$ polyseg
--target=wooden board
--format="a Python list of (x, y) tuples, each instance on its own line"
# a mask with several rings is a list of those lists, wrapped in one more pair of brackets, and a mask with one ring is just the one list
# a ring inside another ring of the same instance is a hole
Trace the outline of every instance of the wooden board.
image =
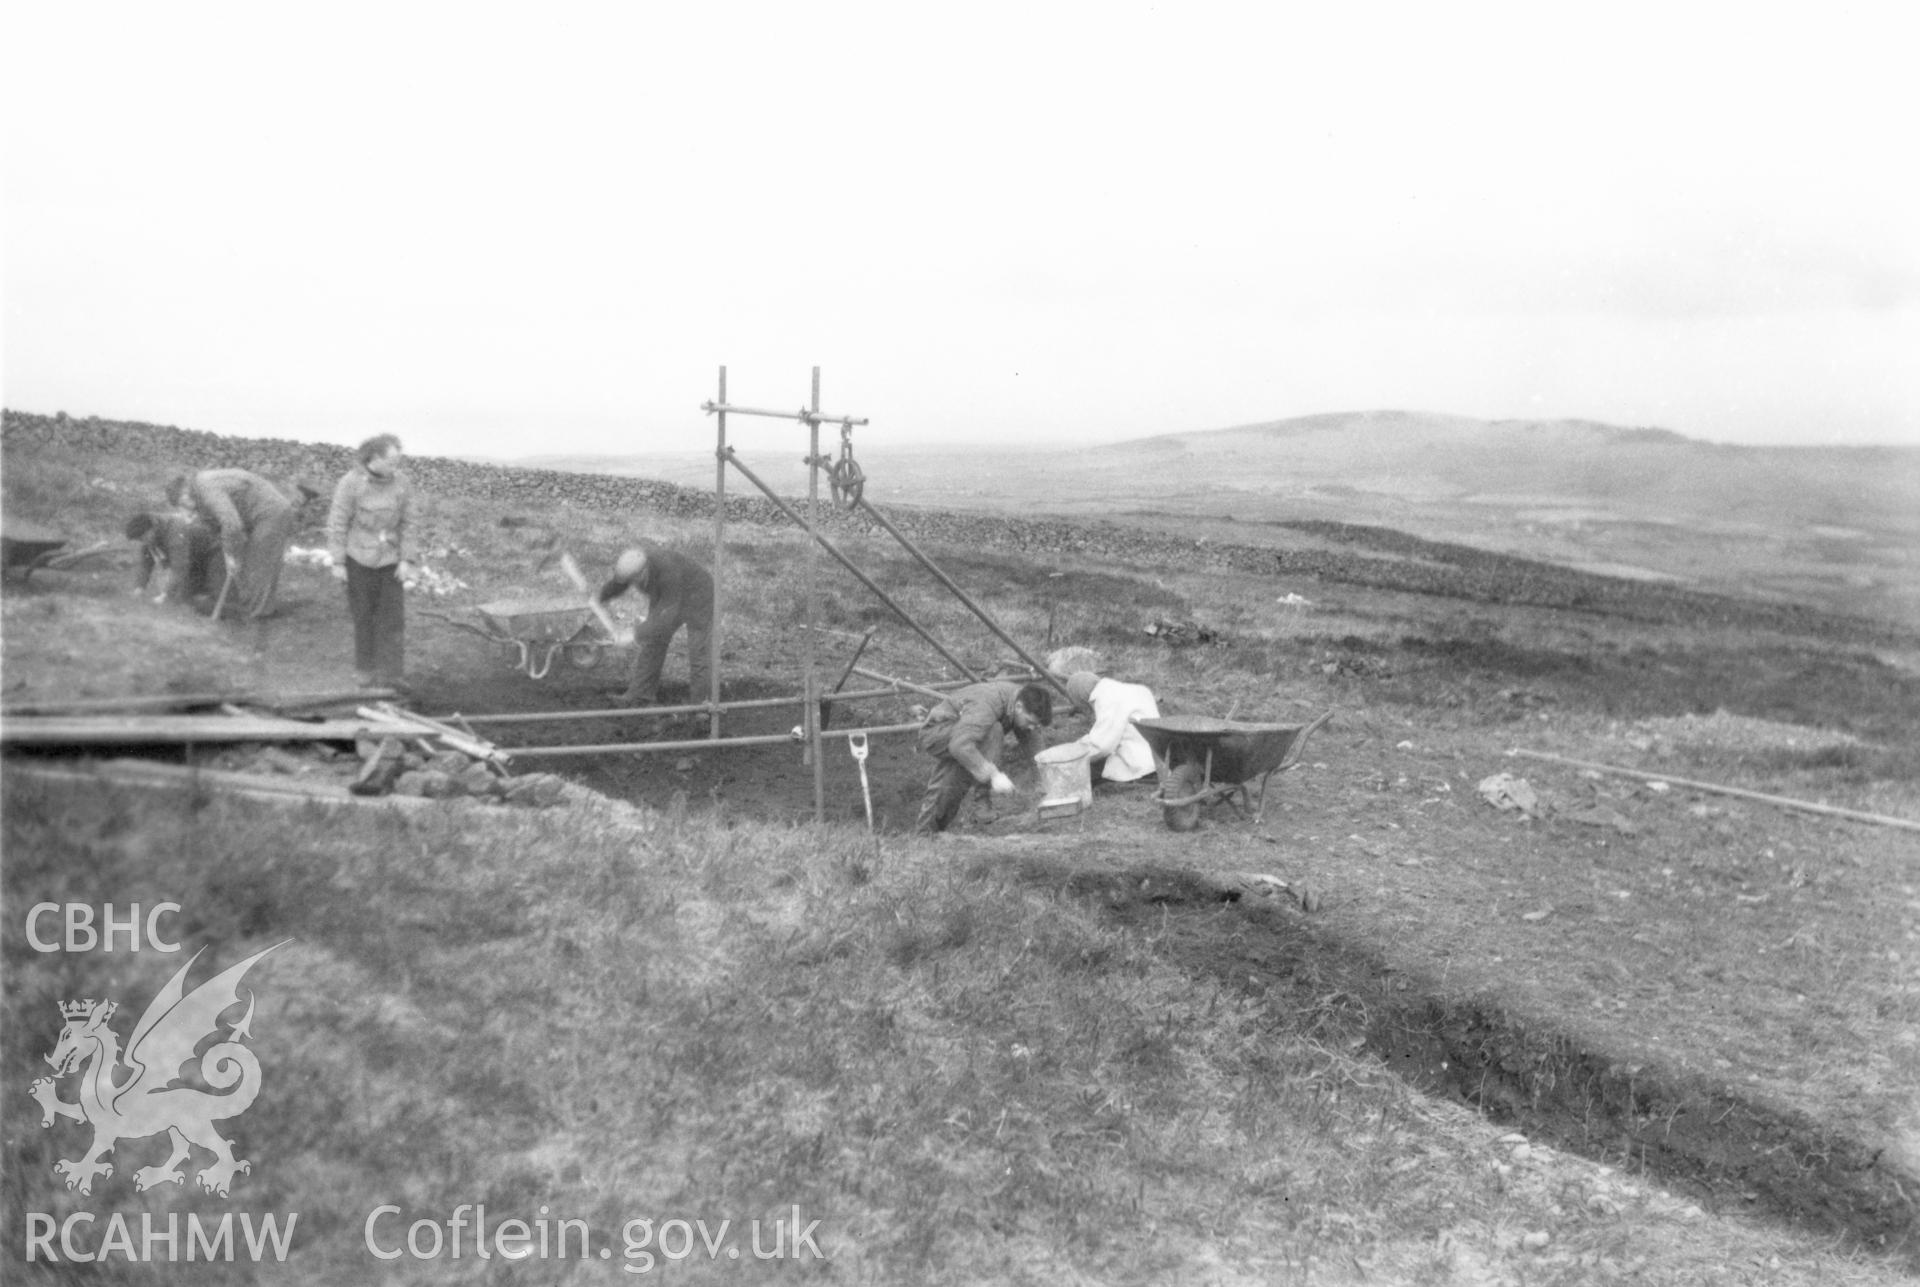
[(162, 713), (231, 705), (260, 707), (265, 712), (290, 712), (330, 705), (360, 705), (371, 699), (392, 697), (393, 689), (376, 687), (306, 693), (277, 693), (240, 690), (191, 694), (150, 694), (92, 698), (49, 699), (0, 706), (0, 721), (29, 716), (64, 715), (128, 716), (140, 713)]
[(274, 803), (300, 805), (314, 804), (413, 809), (448, 805), (450, 801), (395, 795), (372, 797), (354, 796), (339, 782), (304, 781), (297, 778), (193, 768), (125, 758), (76, 766), (9, 762), (8, 771), (38, 780), (86, 786), (104, 784), (177, 793), (198, 788)]
[(306, 721), (247, 715), (210, 714), (202, 715), (37, 716), (0, 718), (0, 746), (59, 746), (318, 741), (351, 742), (362, 736), (408, 738), (435, 735), (436, 730), (409, 722), (360, 718)]

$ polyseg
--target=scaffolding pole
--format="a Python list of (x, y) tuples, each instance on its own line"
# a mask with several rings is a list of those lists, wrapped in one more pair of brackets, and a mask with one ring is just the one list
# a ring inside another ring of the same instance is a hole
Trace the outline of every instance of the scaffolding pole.
[[(685, 714), (704, 715), (710, 713), (709, 703), (691, 703), (677, 706), (620, 707), (570, 711), (458, 714), (448, 717), (466, 723), (550, 723), (595, 720), (648, 718)], [(957, 688), (973, 681), (965, 680), (942, 681), (933, 685), (918, 685), (880, 677), (872, 672), (850, 668), (850, 673), (858, 673), (891, 685), (887, 687), (834, 692), (823, 695), (821, 701), (828, 704), (902, 696), (903, 686), (916, 690), (934, 691)], [(793, 694), (774, 698), (738, 699), (718, 703), (721, 711), (804, 705), (804, 694)]]
[(971, 681), (978, 682), (979, 676), (945, 647), (942, 643), (889, 596), (829, 539), (766, 484), (729, 449), (725, 458), (763, 493), (787, 517), (803, 530), (943, 657)]
[[(772, 734), (732, 738), (574, 745), (547, 747), (539, 746), (511, 748), (510, 753), (514, 760), (597, 754), (696, 751), (717, 748), (790, 745), (796, 741), (792, 734)], [(915, 722), (844, 730), (826, 730), (819, 733), (819, 738), (845, 738), (856, 735), (885, 735), (920, 731), (921, 724)]]
[(902, 547), (999, 638), (1015, 651), (1022, 661), (1042, 676), (1065, 696), (1067, 690), (1064, 680), (1052, 674), (1050, 670), (1035, 659), (929, 557), (879, 511), (862, 497), (857, 503), (861, 509), (899, 542)]
[[(805, 657), (803, 725), (808, 737), (808, 755), (813, 777), (816, 820), (823, 821), (825, 816), (824, 759), (817, 699), (819, 689), (817, 672), (819, 606), (818, 583), (818, 548), (809, 544), (806, 558), (807, 637)], [(819, 485), (820, 367), (814, 366), (811, 373), (810, 415), (807, 421), (809, 433), (808, 474), (808, 511), (810, 519), (817, 528), (819, 521)]]
[[(712, 566), (714, 593), (713, 619), (709, 631), (710, 718), (709, 723), (709, 739), (719, 739), (720, 728), (722, 628), (725, 618), (722, 608), (722, 582), (724, 557), (726, 458), (726, 414), (723, 409), (717, 417), (716, 479), (714, 544)], [(718, 373), (718, 400), (723, 408), (726, 401), (727, 370), (723, 364)]]

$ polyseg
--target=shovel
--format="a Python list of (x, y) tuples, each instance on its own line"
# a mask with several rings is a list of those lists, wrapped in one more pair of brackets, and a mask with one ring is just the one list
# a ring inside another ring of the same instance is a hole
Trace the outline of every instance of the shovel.
[(847, 740), (848, 748), (858, 767), (860, 776), (867, 823), (874, 848), (874, 870), (877, 871), (881, 857), (881, 842), (874, 825), (870, 785), (867, 772), (867, 761), (869, 749), (866, 732), (849, 733)]
[(867, 822), (871, 834), (874, 829), (870, 787), (866, 766), (869, 750), (867, 735), (863, 732), (849, 733), (847, 740), (849, 750), (857, 765), (860, 775)]

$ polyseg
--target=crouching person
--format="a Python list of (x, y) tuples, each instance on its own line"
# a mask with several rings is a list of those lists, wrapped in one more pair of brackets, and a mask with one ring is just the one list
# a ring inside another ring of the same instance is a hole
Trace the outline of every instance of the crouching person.
[(1092, 712), (1091, 729), (1076, 742), (1088, 748), (1091, 768), (1104, 782), (1121, 783), (1136, 781), (1156, 771), (1152, 749), (1135, 725), (1135, 720), (1160, 716), (1153, 691), (1145, 685), (1129, 683), (1085, 671), (1072, 674), (1066, 681), (1066, 692), (1076, 705)]
[(218, 586), (216, 571), (220, 564), (219, 531), (210, 523), (172, 512), (142, 512), (131, 517), (123, 530), (127, 539), (140, 542), (139, 569), (133, 593), (145, 595), (157, 570), (166, 570), (166, 579), (153, 601), (192, 604), (199, 596), (216, 594)]
[(946, 830), (975, 785), (988, 786), (995, 795), (1011, 794), (1014, 785), (998, 767), (1007, 733), (1019, 738), (1023, 757), (1029, 759), (1040, 749), (1040, 729), (1052, 723), (1052, 694), (1040, 684), (990, 680), (962, 688), (946, 696), (930, 713), (918, 736), (918, 749), (935, 760), (914, 828), (915, 834), (932, 835)]

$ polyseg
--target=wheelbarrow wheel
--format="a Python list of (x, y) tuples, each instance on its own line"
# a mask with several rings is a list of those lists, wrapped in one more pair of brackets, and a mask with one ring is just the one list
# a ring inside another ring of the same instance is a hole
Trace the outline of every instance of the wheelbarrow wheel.
[[(1202, 769), (1198, 764), (1190, 762), (1179, 766), (1171, 771), (1163, 794), (1179, 799), (1195, 795), (1201, 790), (1203, 783)], [(1182, 804), (1163, 806), (1163, 818), (1167, 827), (1174, 832), (1191, 832), (1198, 828), (1201, 804), (1197, 800)]]
[(590, 644), (569, 644), (565, 651), (565, 659), (575, 669), (586, 671), (592, 670), (598, 666), (601, 660), (601, 650), (599, 646)]

